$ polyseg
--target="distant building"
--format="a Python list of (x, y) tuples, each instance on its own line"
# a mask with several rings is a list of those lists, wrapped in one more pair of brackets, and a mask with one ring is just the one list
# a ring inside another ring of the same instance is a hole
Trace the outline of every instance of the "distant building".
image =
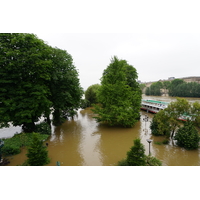
[(168, 80), (171, 81), (175, 79), (175, 77), (169, 77)]

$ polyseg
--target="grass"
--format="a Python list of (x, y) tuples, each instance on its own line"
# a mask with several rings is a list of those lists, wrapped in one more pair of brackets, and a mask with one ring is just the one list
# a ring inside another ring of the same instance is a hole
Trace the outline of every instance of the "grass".
[(159, 145), (165, 144), (163, 145), (169, 144), (169, 140), (168, 139), (164, 139), (162, 142), (156, 141), (154, 141), (154, 144)]
[[(21, 151), (21, 147), (25, 146), (29, 146), (31, 142), (33, 137), (33, 133), (19, 133), (21, 134), (16, 134), (11, 138), (3, 139), (4, 143), (4, 145), (1, 150), (1, 151), (4, 156), (13, 155), (19, 154)], [(46, 134), (40, 134), (39, 137), (40, 140), (45, 141), (50, 136)]]

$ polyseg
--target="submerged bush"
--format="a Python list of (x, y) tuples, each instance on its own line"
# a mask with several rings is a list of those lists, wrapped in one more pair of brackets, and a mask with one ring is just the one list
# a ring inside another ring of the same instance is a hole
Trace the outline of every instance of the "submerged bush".
[[(3, 139), (4, 143), (4, 145), (1, 150), (1, 151), (4, 156), (13, 155), (17, 154), (21, 152), (21, 147), (30, 145), (31, 142), (33, 137), (33, 133), (20, 133), (15, 135), (11, 138)], [(39, 134), (39, 139), (42, 141), (46, 140), (49, 136), (50, 135), (44, 134)]]
[(189, 150), (193, 149), (197, 149), (199, 147), (199, 143), (200, 139), (197, 129), (194, 126), (192, 122), (189, 121), (185, 123), (183, 127), (179, 128), (179, 129), (176, 134), (174, 138), (174, 139), (178, 141), (176, 142), (178, 146), (183, 147)]
[(145, 165), (150, 166), (162, 166), (162, 162), (158, 159), (152, 156), (146, 156), (146, 162), (147, 164)]
[(44, 134), (51, 135), (51, 128), (48, 123), (44, 122), (41, 123), (36, 125), (36, 132), (41, 133), (39, 134)]
[(146, 156), (145, 153), (144, 145), (141, 143), (140, 139), (136, 139), (135, 141), (134, 139), (134, 146), (132, 146), (130, 151), (127, 152), (127, 158), (122, 160), (118, 162), (118, 166), (161, 166), (162, 164), (162, 162), (156, 158), (152, 156)]

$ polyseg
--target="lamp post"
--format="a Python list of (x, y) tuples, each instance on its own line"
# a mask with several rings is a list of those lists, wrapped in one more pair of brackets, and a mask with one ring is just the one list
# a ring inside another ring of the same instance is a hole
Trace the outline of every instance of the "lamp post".
[(0, 139), (0, 164), (2, 161), (1, 149), (4, 145), (4, 141)]
[(149, 143), (149, 157), (151, 153), (150, 150), (150, 143), (154, 140), (148, 139), (147, 138), (147, 142)]

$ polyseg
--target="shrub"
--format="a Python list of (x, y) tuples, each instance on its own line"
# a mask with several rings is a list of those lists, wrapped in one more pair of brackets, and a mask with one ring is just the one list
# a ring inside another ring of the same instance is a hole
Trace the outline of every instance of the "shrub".
[(36, 125), (36, 132), (41, 133), (39, 134), (44, 134), (51, 135), (51, 128), (48, 123), (44, 122), (41, 123)]
[[(11, 138), (3, 139), (4, 143), (4, 145), (1, 149), (2, 154), (6, 156), (10, 155), (14, 155), (19, 153), (21, 152), (21, 148), (22, 146), (26, 146), (30, 145), (31, 142), (33, 137), (33, 133), (20, 133), (15, 135)], [(39, 134), (38, 138), (42, 141), (46, 140), (49, 136), (50, 135), (44, 134)]]
[(134, 145), (135, 146), (131, 147), (131, 150), (127, 152), (127, 158), (122, 160), (118, 162), (118, 166), (161, 166), (162, 164), (162, 162), (156, 158), (152, 156), (146, 156), (145, 153), (144, 145), (141, 143), (140, 139), (136, 139), (135, 141), (134, 139)]
[(178, 141), (176, 142), (178, 146), (183, 147), (190, 150), (191, 149), (197, 149), (199, 145), (200, 138), (198, 132), (194, 126), (192, 122), (189, 121), (185, 123), (183, 127), (179, 128), (179, 129), (176, 134), (174, 138), (174, 139)]
[(162, 144), (169, 144), (169, 140), (168, 139), (164, 139), (162, 142)]
[(4, 145), (2, 148), (2, 154), (7, 155), (14, 155), (20, 153), (20, 147), (18, 145), (12, 144), (14, 145), (11, 145), (7, 146), (9, 145)]
[(152, 156), (146, 156), (146, 165), (149, 166), (162, 166), (162, 162), (158, 159)]
[(154, 144), (159, 145), (163, 144), (162, 143), (157, 141), (154, 141)]
[(117, 165), (120, 166), (128, 166), (127, 160), (126, 159), (122, 159), (120, 162), (119, 160)]
[(145, 151), (144, 146), (141, 142), (140, 139), (135, 139), (134, 142), (134, 146), (132, 146), (130, 151), (127, 152), (127, 162), (129, 166), (145, 166), (146, 162), (145, 161)]
[(42, 166), (49, 163), (50, 161), (49, 157), (48, 156), (48, 151), (46, 150), (46, 146), (43, 146), (43, 142), (40, 140), (39, 135), (38, 133), (33, 133), (33, 138), (31, 143), (28, 149), (28, 153), (26, 154), (28, 158), (27, 163), (28, 165), (33, 166)]

